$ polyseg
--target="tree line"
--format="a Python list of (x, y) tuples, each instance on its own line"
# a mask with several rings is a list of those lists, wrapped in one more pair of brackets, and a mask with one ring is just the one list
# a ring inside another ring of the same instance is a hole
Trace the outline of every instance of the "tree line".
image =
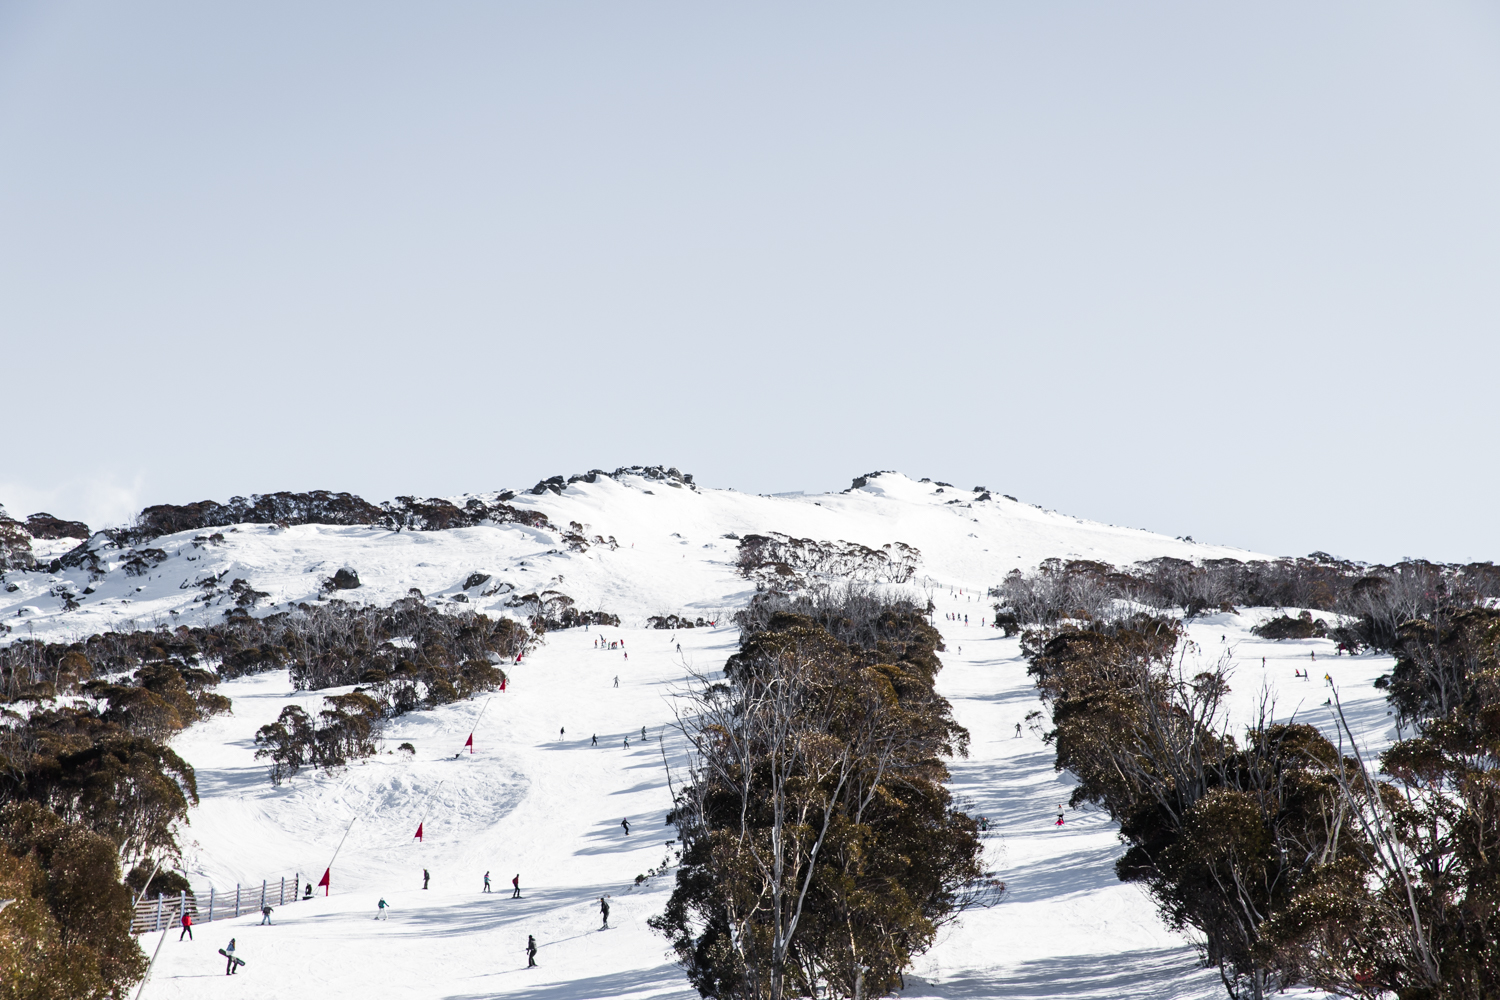
[(850, 591), (797, 599), (765, 595), (740, 616), (741, 650), (727, 662), (722, 680), (699, 677), (678, 720), (695, 753), (686, 784), (677, 790), (672, 817), (683, 843), (681, 863), (667, 909), (650, 923), (669, 939), (691, 982), (705, 998), (762, 998), (885, 995), (898, 987), (912, 959), (931, 945), (938, 929), (971, 904), (995, 897), (1003, 889), (983, 867), (977, 823), (955, 806), (947, 789), (945, 758), (966, 753), (968, 736), (933, 687), (943, 643), (921, 609), (907, 602)]
[(1115, 868), (1120, 879), (1143, 884), (1172, 925), (1201, 933), (1206, 963), (1217, 968), (1231, 997), (1258, 999), (1301, 982), (1342, 997), (1456, 1000), (1500, 995), (1500, 768), (1500, 610), (1438, 600), (1425, 614), (1399, 624), (1390, 642), (1397, 659), (1388, 695), (1402, 737), (1374, 762), (1363, 758), (1340, 711), (1329, 735), (1304, 722), (1275, 722), (1268, 701), (1243, 733), (1232, 733), (1223, 714), (1227, 662), (1192, 668), (1179, 619), (1143, 613), (1122, 617), (1071, 618), (1028, 630), (1022, 639), (1031, 674), (1052, 712), (1057, 765), (1079, 777), (1071, 803), (1100, 805), (1117, 821), (1128, 849)]

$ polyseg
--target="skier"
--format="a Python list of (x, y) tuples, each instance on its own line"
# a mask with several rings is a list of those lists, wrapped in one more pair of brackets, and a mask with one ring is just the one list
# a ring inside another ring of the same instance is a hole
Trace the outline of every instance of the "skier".
[(225, 950), (227, 958), (226, 971), (226, 975), (230, 975), (235, 974), (235, 958), (234, 954), (236, 946), (236, 940), (232, 937)]
[(271, 915), (273, 908), (267, 904), (261, 907), (263, 918), (260, 925), (271, 925)]
[(564, 738), (565, 734), (565, 727), (560, 727), (559, 736), (560, 742)]
[(430, 877), (429, 871), (424, 868), (423, 871), (423, 884), (422, 889), (427, 890)]
[(1021, 723), (1015, 723), (1015, 734), (1014, 738), (1021, 738), (1022, 734), (1022, 728)]
[(597, 746), (597, 734), (593, 734), (591, 744), (593, 746)]
[(629, 744), (628, 735), (623, 741), (624, 748), (629, 748), (630, 744)]
[(623, 819), (621, 825), (625, 833), (628, 837), (630, 830), (630, 825), (629, 827), (628, 817)]
[(490, 873), (486, 871), (483, 877), (483, 893), (490, 893), (491, 891)]
[(191, 915), (188, 911), (184, 910), (180, 921), (182, 929), (179, 938), (179, 942), (185, 936), (192, 941), (192, 922)]
[(603, 918), (603, 922), (602, 929), (607, 929), (610, 908), (605, 898), (601, 896), (600, 901), (600, 907)]
[(517, 873), (513, 878), (512, 882), (513, 886), (513, 899), (522, 898), (519, 886), (519, 874)]
[(615, 675), (613, 684), (614, 688), (619, 688), (619, 680), (618, 675)]
[(1064, 816), (1062, 812), (1057, 813), (1057, 818), (1054, 825), (1059, 827), (1064, 825)]
[(378, 901), (378, 909), (377, 920), (387, 920), (387, 909), (389, 908), (389, 904), (382, 898)]
[(537, 950), (537, 946), (534, 937), (528, 934), (528, 941), (526, 951), (528, 958), (528, 968), (536, 967), (535, 957)]
[(681, 653), (681, 645), (682, 644), (678, 643), (676, 645), (676, 649), (679, 654)]
[(641, 733), (641, 738), (644, 742), (647, 738), (646, 726), (642, 726)]

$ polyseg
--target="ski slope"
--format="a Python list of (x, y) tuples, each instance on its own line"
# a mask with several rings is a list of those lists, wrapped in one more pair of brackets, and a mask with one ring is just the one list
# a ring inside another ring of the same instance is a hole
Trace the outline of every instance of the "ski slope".
[[(726, 613), (747, 604), (755, 588), (736, 572), (737, 536), (769, 532), (872, 546), (901, 541), (922, 552), (912, 592), (932, 599), (948, 647), (937, 685), (972, 736), (970, 758), (952, 762), (952, 787), (969, 810), (991, 820), (986, 861), (1009, 886), (999, 905), (965, 914), (913, 968), (905, 997), (1209, 998), (1223, 995), (1216, 973), (1198, 969), (1192, 941), (1164, 926), (1144, 892), (1115, 880), (1112, 863), (1123, 851), (1113, 824), (1099, 812), (1068, 811), (1062, 828), (1053, 824), (1072, 779), (1054, 771), (1052, 748), (1016, 724), (1039, 705), (1016, 640), (981, 627), (984, 588), (1049, 558), (1083, 558), (1121, 565), (1155, 557), (1254, 559), (1257, 554), (1078, 519), (1005, 498), (884, 473), (845, 493), (770, 497), (676, 485), (630, 474), (507, 501), (616, 543), (569, 549), (558, 532), (506, 523), (423, 533), (365, 527), (236, 525), (210, 543), (187, 531), (119, 551), (91, 539), (105, 573), (97, 580), (80, 571), (10, 573), (0, 612), (15, 638), (72, 639), (113, 628), (209, 624), (234, 607), (221, 590), (240, 577), (268, 595), (251, 613), (261, 615), (324, 599), (321, 582), (342, 567), (356, 569), (363, 585), (336, 598), (385, 605), (417, 588), (433, 605), (514, 616), (513, 596), (556, 589), (585, 609), (617, 613), (623, 626), (554, 632), (511, 673), (505, 693), (393, 719), (378, 756), (332, 773), (307, 772), (276, 788), (254, 757), (253, 734), (292, 702), (314, 713), (335, 690), (296, 692), (283, 670), (221, 684), (235, 710), (180, 733), (173, 747), (196, 768), (201, 799), (183, 836), (186, 868), (200, 896), (299, 875), (316, 881), (349, 831), (332, 869), (332, 893), (277, 909), (269, 927), (256, 914), (197, 927), (195, 941), (166, 937), (143, 997), (526, 998), (533, 1000), (695, 996), (646, 920), (663, 909), (673, 874), (634, 881), (672, 856), (669, 773), (681, 777), (683, 747), (670, 726), (688, 669), (716, 671), (738, 643)], [(1187, 627), (1203, 666), (1232, 657), (1230, 709), (1237, 728), (1251, 721), (1264, 691), (1276, 701), (1276, 714), (1329, 726), (1323, 672), (1332, 673), (1359, 737), (1375, 749), (1392, 739), (1384, 699), (1371, 682), (1393, 665), (1387, 656), (1336, 657), (1330, 641), (1263, 642), (1248, 630), (1274, 612), (1253, 609), (1197, 619)], [(643, 628), (648, 615), (717, 619), (721, 626), (670, 632)], [(246, 967), (230, 979), (217, 952), (233, 935)], [(145, 547), (161, 550), (146, 573), (131, 575), (125, 564)], [(526, 935), (539, 941), (538, 969), (525, 969)], [(600, 930), (599, 897), (611, 899), (610, 930)], [(596, 650), (594, 640), (624, 640), (624, 650)], [(519, 872), (524, 897), (510, 899), (510, 878)], [(379, 898), (392, 905), (388, 921), (374, 920)], [(472, 729), (477, 752), (455, 756)], [(223, 581), (207, 602), (198, 581)], [(491, 576), (482, 587), (462, 587), (474, 572)], [(969, 614), (973, 626), (947, 620), (946, 613)], [(489, 870), (494, 892), (479, 891)], [(1317, 681), (1293, 679), (1305, 667)]]
[[(202, 799), (185, 838), (192, 879), (221, 888), (297, 873), (318, 878), (352, 818), (353, 826), (333, 868), (332, 894), (276, 910), (273, 927), (258, 926), (259, 914), (197, 927), (197, 941), (180, 943), (170, 931), (144, 996), (152, 998), (316, 996), (321, 999), (521, 997), (551, 1000), (696, 996), (645, 921), (664, 906), (672, 874), (633, 884), (667, 855), (675, 832), (663, 822), (671, 803), (665, 763), (680, 768), (682, 749), (670, 725), (686, 666), (713, 670), (736, 648), (732, 627), (677, 632), (610, 627), (554, 633), (513, 672), (508, 691), (493, 696), (475, 732), (476, 753), (455, 758), (484, 703), (469, 703), (403, 716), (385, 734), (388, 749), (410, 740), (417, 754), (385, 753), (340, 772), (307, 774), (274, 789), (253, 757), (252, 733), (291, 701), (313, 709), (324, 695), (292, 692), (283, 672), (225, 683), (236, 712), (185, 731), (176, 748), (197, 766)], [(1051, 748), (1029, 731), (1016, 740), (1013, 726), (1038, 704), (1015, 639), (945, 620), (944, 611), (974, 614), (980, 601), (943, 592), (935, 596), (947, 648), (938, 685), (972, 735), (971, 757), (952, 763), (954, 792), (976, 813), (992, 820), (986, 859), (1010, 887), (1000, 905), (964, 915), (915, 966), (903, 996), (919, 998), (1020, 997), (1205, 998), (1223, 995), (1216, 973), (1197, 969), (1191, 942), (1166, 928), (1141, 890), (1115, 880), (1112, 864), (1123, 849), (1107, 816), (1070, 810), (1063, 828), (1053, 822), (1072, 780), (1053, 771)], [(1188, 626), (1207, 663), (1232, 648), (1234, 712), (1249, 720), (1263, 683), (1279, 697), (1280, 714), (1324, 721), (1323, 684), (1290, 679), (1317, 652), (1315, 677), (1332, 671), (1353, 717), (1371, 741), (1388, 740), (1383, 700), (1369, 682), (1391, 665), (1385, 656), (1337, 657), (1327, 641), (1268, 643), (1247, 633), (1265, 612), (1204, 618)], [(247, 966), (229, 980), (217, 952), (233, 935)], [(538, 968), (527, 970), (523, 951), (528, 933), (539, 942)], [(626, 642), (624, 652), (593, 649), (600, 635)], [(609, 896), (611, 929), (600, 930), (598, 898)], [(393, 906), (387, 922), (373, 919), (382, 896)], [(524, 898), (510, 899), (509, 879), (519, 872)], [(480, 892), (484, 871), (491, 872), (494, 893)], [(423, 867), (432, 873), (431, 889), (420, 889)]]

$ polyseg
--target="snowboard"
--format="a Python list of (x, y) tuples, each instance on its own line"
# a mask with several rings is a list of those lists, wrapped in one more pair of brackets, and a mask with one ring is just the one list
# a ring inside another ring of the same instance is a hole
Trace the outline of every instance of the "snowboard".
[(218, 952), (221, 956), (228, 958), (232, 958), (236, 967), (242, 966), (246, 964), (245, 960), (239, 958), (235, 956), (232, 956), (223, 949), (219, 949)]

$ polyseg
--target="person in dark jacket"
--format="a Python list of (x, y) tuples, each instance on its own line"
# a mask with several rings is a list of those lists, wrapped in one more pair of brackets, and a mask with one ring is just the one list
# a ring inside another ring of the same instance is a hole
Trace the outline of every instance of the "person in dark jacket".
[(423, 884), (422, 889), (424, 890), (428, 889), (428, 885), (430, 877), (429, 871), (424, 868), (423, 873)]
[(628, 817), (622, 819), (621, 825), (626, 835), (629, 835), (630, 831), (630, 827)]
[(607, 929), (610, 910), (609, 905), (604, 897), (600, 897), (600, 908), (603, 919), (603, 928)]
[(232, 938), (224, 950), (227, 956), (226, 975), (231, 975), (236, 973), (236, 960), (234, 955), (236, 944), (236, 940)]
[(528, 968), (535, 967), (537, 964), (535, 960), (537, 949), (537, 945), (533, 936), (528, 934), (528, 941), (526, 951), (528, 958)]

